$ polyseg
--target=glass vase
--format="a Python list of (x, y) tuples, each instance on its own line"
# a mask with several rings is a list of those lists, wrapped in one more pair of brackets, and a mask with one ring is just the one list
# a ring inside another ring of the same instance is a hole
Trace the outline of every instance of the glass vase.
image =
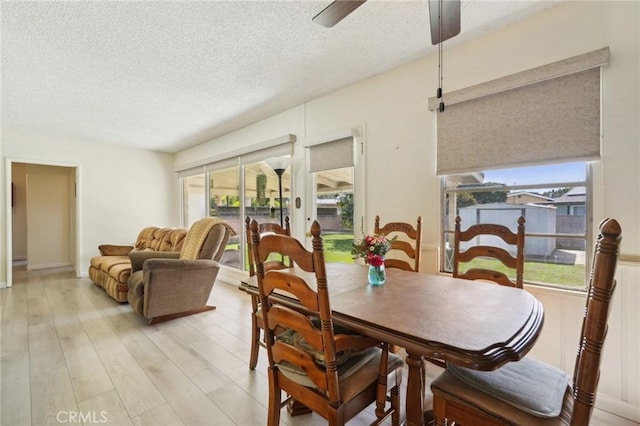
[(384, 285), (386, 278), (385, 266), (383, 262), (380, 266), (374, 266), (369, 264), (368, 275), (368, 280), (371, 286), (375, 286)]

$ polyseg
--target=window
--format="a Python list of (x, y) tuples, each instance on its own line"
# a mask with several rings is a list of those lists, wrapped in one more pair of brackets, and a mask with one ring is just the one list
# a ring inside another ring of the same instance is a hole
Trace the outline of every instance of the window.
[(551, 165), (515, 168), (445, 176), (442, 179), (442, 221), (443, 233), (441, 266), (444, 272), (452, 271), (453, 235), (456, 215), (462, 218), (462, 230), (475, 223), (496, 223), (506, 225), (515, 232), (518, 216), (524, 216), (526, 220), (525, 227), (526, 239), (524, 281), (529, 283), (584, 290), (589, 261), (586, 248), (589, 234), (590, 196), (590, 184), (587, 162), (576, 162)]
[[(220, 264), (239, 269), (248, 270), (244, 217), (248, 215), (252, 218), (262, 222), (267, 221), (280, 222), (280, 209), (279, 178), (273, 169), (264, 160), (245, 164), (229, 165), (234, 162), (225, 161), (207, 166), (205, 173), (182, 177), (183, 193), (183, 221), (186, 227), (190, 227), (197, 220), (204, 217), (216, 217), (224, 220), (238, 233), (230, 238)], [(283, 216), (289, 215), (291, 190), (291, 169), (289, 166), (282, 175), (282, 210)]]
[[(282, 176), (282, 204), (280, 204), (280, 188), (278, 175), (265, 160), (260, 162), (251, 163), (244, 166), (244, 188), (245, 216), (248, 216), (256, 220), (260, 223), (269, 222), (280, 224), (280, 213), (282, 212), (283, 219), (290, 215), (291, 179), (291, 167), (286, 168)], [(245, 254), (245, 262), (244, 269), (248, 271), (248, 260), (249, 256), (246, 246), (243, 251)]]
[(244, 222), (241, 212), (240, 181), (240, 166), (234, 166), (208, 172), (209, 191), (208, 192), (208, 216), (223, 219), (236, 231), (236, 235), (230, 237), (227, 243), (226, 248), (220, 263), (224, 265), (236, 268), (240, 268), (242, 264), (241, 245), (241, 232)]
[(189, 227), (196, 221), (207, 216), (205, 205), (206, 194), (205, 193), (205, 173), (184, 177), (183, 180), (183, 209), (184, 223)]
[(522, 214), (526, 220), (525, 229), (526, 237), (524, 278), (526, 282), (577, 289), (585, 289), (585, 265), (589, 264), (585, 249), (589, 240), (592, 220), (590, 205), (591, 194), (587, 161), (600, 160), (601, 132), (601, 66), (608, 64), (609, 48), (600, 49), (458, 90), (447, 94), (447, 112), (437, 112), (438, 98), (429, 98), (429, 107), (437, 113), (437, 175), (442, 176), (442, 204), (443, 252), (441, 261), (443, 271), (451, 270), (451, 248), (455, 216), (461, 215), (463, 229), (474, 223), (502, 223), (515, 230), (516, 219)]
[[(289, 214), (289, 203), (291, 195), (291, 175), (290, 158), (295, 135), (288, 134), (204, 161), (200, 164), (177, 172), (182, 184), (182, 221), (185, 227), (190, 227), (196, 220), (206, 217), (217, 217), (224, 220), (236, 231), (236, 235), (230, 237), (220, 263), (226, 266), (242, 270), (248, 270), (244, 218), (248, 215), (260, 221), (279, 221), (280, 203), (280, 183), (282, 183), (282, 211), (285, 216)], [(278, 175), (269, 164), (271, 160), (287, 165), (280, 181)]]

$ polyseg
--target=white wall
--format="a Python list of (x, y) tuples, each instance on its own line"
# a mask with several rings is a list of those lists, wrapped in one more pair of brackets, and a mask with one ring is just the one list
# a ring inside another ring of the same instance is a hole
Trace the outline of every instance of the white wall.
[[(64, 139), (56, 136), (2, 128), (2, 157), (16, 162), (50, 164), (77, 165), (79, 242), (77, 249), (79, 254), (78, 271), (81, 276), (86, 276), (90, 258), (98, 254), (97, 246), (104, 243), (127, 244), (135, 242), (138, 232), (146, 226), (179, 226), (178, 186), (172, 167), (172, 155), (95, 142)], [(3, 238), (0, 279), (3, 283), (6, 279), (6, 239)], [(5, 236), (5, 211), (3, 207), (0, 227)], [(5, 176), (5, 165), (3, 161), (1, 172)]]
[[(610, 64), (602, 69), (603, 138), (602, 160), (594, 166), (594, 230), (603, 217), (615, 217), (623, 228), (621, 255), (636, 267), (640, 256), (640, 65), (640, 2), (571, 1), (494, 33), (455, 47), (445, 47), (444, 93), (456, 90), (608, 46), (610, 50)], [(436, 93), (437, 57), (431, 56), (335, 92), (216, 140), (176, 154), (176, 167), (235, 148), (286, 133), (298, 135), (294, 157), (294, 181), (305, 182), (303, 141), (352, 127), (365, 125), (366, 163), (366, 222), (371, 230), (375, 215), (410, 222), (423, 215), (423, 271), (434, 272), (438, 270), (438, 250), (440, 230), (440, 203), (439, 180), (435, 174), (435, 115), (427, 110), (427, 99)], [(627, 272), (619, 284), (617, 299), (626, 302), (616, 302), (613, 309), (623, 309), (628, 319), (621, 321), (614, 310), (616, 337), (609, 336), (598, 405), (640, 422), (640, 334), (638, 321), (629, 321), (629, 311), (638, 311), (637, 280), (629, 279), (634, 273)], [(570, 361), (575, 355), (584, 295), (546, 291), (535, 291), (546, 306), (545, 326), (536, 355), (570, 371), (573, 367)], [(304, 213), (294, 211), (292, 220), (296, 237), (304, 234)], [(304, 197), (304, 184), (294, 187), (293, 196)], [(626, 354), (622, 359), (611, 356), (618, 353)], [(634, 296), (621, 299), (622, 294)]]

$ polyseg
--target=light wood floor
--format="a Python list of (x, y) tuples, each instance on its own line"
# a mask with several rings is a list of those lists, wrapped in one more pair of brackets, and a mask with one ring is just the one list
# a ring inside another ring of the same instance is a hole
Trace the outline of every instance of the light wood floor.
[[(268, 389), (264, 351), (255, 372), (247, 368), (250, 332), (249, 325), (250, 304), (248, 297), (232, 285), (217, 281), (212, 296), (216, 310), (150, 326), (126, 304), (116, 303), (88, 279), (76, 279), (70, 271), (28, 271), (14, 268), (14, 287), (0, 290), (1, 348), (0, 425), (12, 426), (58, 424), (158, 425), (266, 425)], [(287, 425), (322, 425), (327, 423), (315, 414), (291, 418), (284, 411), (280, 421)], [(591, 425), (638, 425), (596, 409)], [(372, 406), (349, 423), (353, 425), (369, 424), (375, 417)], [(437, 370), (428, 370), (429, 375), (437, 374)]]

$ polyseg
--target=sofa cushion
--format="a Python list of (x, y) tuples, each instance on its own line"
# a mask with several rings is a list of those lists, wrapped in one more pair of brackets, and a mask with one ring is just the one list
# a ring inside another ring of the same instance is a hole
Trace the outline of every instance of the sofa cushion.
[(139, 270), (131, 274), (129, 281), (129, 288), (127, 296), (127, 300), (136, 313), (143, 314), (144, 292), (144, 276), (142, 270)]
[(166, 240), (166, 249), (163, 245), (162, 251), (175, 252), (180, 252), (182, 248), (185, 237), (188, 231), (184, 228), (175, 229), (168, 233), (168, 237)]
[(231, 237), (235, 235), (235, 231), (226, 224), (218, 224), (209, 234), (205, 240), (200, 251), (199, 259), (212, 259), (220, 262), (220, 260), (225, 251), (225, 248), (228, 242), (228, 239), (222, 238), (227, 231)]
[(102, 256), (127, 256), (130, 251), (134, 249), (134, 246), (118, 245), (104, 244), (99, 246), (99, 250)]
[(145, 249), (150, 244), (148, 244), (152, 237), (154, 231), (158, 229), (158, 227), (153, 226), (145, 228), (139, 233), (135, 244), (135, 248), (141, 250)]
[(139, 270), (132, 274), (129, 280), (129, 291), (138, 297), (142, 297), (144, 293), (144, 288), (143, 271)]
[(122, 263), (116, 264), (111, 267), (109, 271), (109, 275), (115, 278), (118, 282), (123, 284), (127, 284), (131, 273), (131, 267), (130, 262), (126, 263)]
[(204, 246), (210, 231), (216, 224), (221, 224), (227, 227), (229, 226), (223, 220), (216, 218), (204, 218), (195, 222), (190, 228), (183, 243), (183, 247), (180, 254), (180, 259), (193, 260), (203, 257), (199, 257)]
[(90, 264), (94, 267), (108, 274), (113, 266), (120, 264), (130, 264), (129, 257), (127, 256), (97, 256), (92, 258)]
[(162, 251), (163, 242), (168, 233), (175, 228), (159, 228), (154, 230), (150, 238), (147, 242), (145, 249), (151, 249), (157, 251)]

